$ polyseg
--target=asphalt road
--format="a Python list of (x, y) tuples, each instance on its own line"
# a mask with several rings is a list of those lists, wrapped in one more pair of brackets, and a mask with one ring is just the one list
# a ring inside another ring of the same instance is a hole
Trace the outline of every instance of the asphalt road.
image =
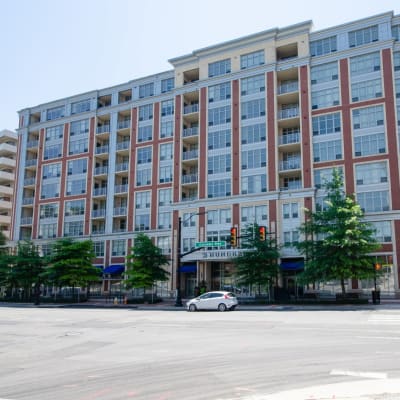
[(259, 311), (211, 312), (190, 313), (170, 310), (33, 308), (20, 308), (0, 307), (0, 399), (21, 400), (184, 400), (224, 400), (356, 399), (400, 399), (400, 306), (359, 309), (355, 308), (317, 311), (273, 309)]

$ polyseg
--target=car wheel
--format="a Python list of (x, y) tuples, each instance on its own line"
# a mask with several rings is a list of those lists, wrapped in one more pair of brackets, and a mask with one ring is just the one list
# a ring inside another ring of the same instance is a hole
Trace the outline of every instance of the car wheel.
[(193, 312), (197, 310), (196, 305), (195, 304), (191, 304), (189, 307), (189, 311)]
[(224, 303), (220, 303), (218, 306), (218, 311), (219, 311), (223, 312), (227, 310), (227, 308), (225, 304)]
[(237, 306), (233, 306), (228, 310), (233, 311), (234, 311), (236, 307)]

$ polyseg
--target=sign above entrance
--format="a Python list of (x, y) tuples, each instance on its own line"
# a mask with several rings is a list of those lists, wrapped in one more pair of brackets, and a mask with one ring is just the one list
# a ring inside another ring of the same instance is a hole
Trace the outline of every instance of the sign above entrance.
[(222, 241), (209, 241), (205, 242), (195, 242), (195, 246), (196, 248), (205, 247), (218, 247), (225, 246), (226, 244), (226, 242)]

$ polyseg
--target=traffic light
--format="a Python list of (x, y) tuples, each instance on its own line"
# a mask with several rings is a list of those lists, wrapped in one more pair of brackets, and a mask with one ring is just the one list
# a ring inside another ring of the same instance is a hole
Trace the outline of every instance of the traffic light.
[(375, 263), (374, 268), (375, 266), (375, 271), (380, 271), (382, 266), (381, 265), (380, 263)]
[(260, 226), (259, 229), (259, 240), (261, 241), (265, 241), (266, 239), (266, 227), (264, 226)]
[(230, 232), (230, 243), (232, 247), (237, 247), (237, 228), (235, 227), (231, 227)]

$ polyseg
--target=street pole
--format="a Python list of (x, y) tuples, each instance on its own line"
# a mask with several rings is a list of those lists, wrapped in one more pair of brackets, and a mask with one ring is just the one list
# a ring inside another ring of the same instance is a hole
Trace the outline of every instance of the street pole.
[(177, 239), (176, 270), (176, 298), (175, 307), (182, 307), (183, 305), (181, 295), (181, 289), (180, 284), (181, 278), (180, 274), (181, 258), (181, 236), (182, 220), (179, 216), (178, 221)]

